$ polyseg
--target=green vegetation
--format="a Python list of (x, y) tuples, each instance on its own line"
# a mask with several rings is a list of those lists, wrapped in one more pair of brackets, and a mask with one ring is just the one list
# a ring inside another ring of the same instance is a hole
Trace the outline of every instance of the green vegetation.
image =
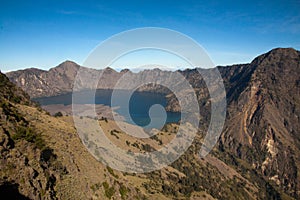
[(10, 100), (15, 103), (20, 103), (22, 99), (20, 96), (13, 96)]
[(106, 181), (101, 184), (103, 185), (105, 192), (105, 196), (110, 199), (111, 199), (115, 192), (115, 190), (113, 186), (111, 188), (109, 185)]
[(118, 179), (120, 177), (114, 173), (113, 169), (108, 166), (107, 165), (107, 169), (110, 174), (114, 177)]
[(125, 200), (126, 199), (127, 199), (128, 188), (126, 187), (122, 184), (121, 183), (119, 190), (121, 197), (121, 198)]
[(95, 183), (97, 184), (92, 185), (90, 188), (95, 192), (100, 189), (101, 184), (99, 183)]
[(109, 187), (109, 185), (106, 181), (102, 183), (102, 184), (104, 188), (104, 189), (108, 189)]
[(41, 134), (38, 134), (34, 132), (32, 128), (28, 127), (20, 126), (18, 128), (17, 126), (16, 132), (13, 136), (12, 134), (12, 139), (15, 141), (22, 139), (26, 140), (28, 142), (35, 144), (35, 145), (38, 149), (42, 150), (46, 148), (46, 145), (43, 139), (42, 138)]

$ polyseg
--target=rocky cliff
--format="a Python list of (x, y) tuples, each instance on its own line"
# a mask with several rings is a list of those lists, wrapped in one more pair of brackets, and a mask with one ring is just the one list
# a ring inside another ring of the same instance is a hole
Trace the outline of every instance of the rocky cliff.
[[(259, 173), (273, 184), (280, 187), (282, 190), (291, 196), (298, 197), (300, 190), (300, 178), (298, 174), (300, 165), (299, 154), (300, 156), (300, 139), (299, 135), (300, 127), (300, 87), (299, 83), (300, 79), (300, 52), (293, 49), (275, 49), (256, 58), (249, 65), (241, 66), (233, 66), (233, 68), (238, 68), (243, 71), (238, 77), (229, 79), (227, 84), (228, 112), (223, 134), (220, 140), (220, 149), (226, 151), (249, 164), (248, 170), (254, 170)], [(224, 68), (220, 70), (227, 71)]]

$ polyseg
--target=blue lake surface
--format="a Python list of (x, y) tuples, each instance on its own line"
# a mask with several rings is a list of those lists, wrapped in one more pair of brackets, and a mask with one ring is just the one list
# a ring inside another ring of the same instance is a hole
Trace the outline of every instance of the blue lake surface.
[[(153, 105), (158, 104), (165, 108), (167, 103), (164, 95), (155, 93), (147, 92), (134, 92), (131, 96), (129, 102), (129, 113), (130, 117), (126, 113), (127, 107), (126, 103), (125, 98), (129, 93), (129, 91), (123, 90), (118, 90), (117, 101), (118, 102), (112, 106), (115, 107), (119, 107), (115, 111), (119, 114), (125, 117), (125, 120), (130, 123), (134, 124), (134, 123), (140, 126), (144, 126), (148, 125), (151, 121), (149, 114), (149, 110)], [(96, 91), (95, 98), (86, 98), (93, 96), (93, 91), (88, 90), (75, 93), (78, 98), (76, 98), (76, 104), (101, 104), (106, 105), (111, 107), (112, 90), (100, 89)], [(42, 105), (46, 105), (61, 104), (68, 105), (72, 104), (72, 93), (67, 93), (61, 95), (50, 97), (32, 99), (38, 102)], [(161, 115), (157, 113), (151, 116), (152, 118), (151, 128), (161, 128), (158, 122), (160, 122), (165, 119), (167, 123), (176, 123), (180, 121), (181, 117), (181, 113), (177, 112), (166, 112), (165, 111), (166, 115)], [(133, 121), (129, 120), (131, 116), (131, 118)]]

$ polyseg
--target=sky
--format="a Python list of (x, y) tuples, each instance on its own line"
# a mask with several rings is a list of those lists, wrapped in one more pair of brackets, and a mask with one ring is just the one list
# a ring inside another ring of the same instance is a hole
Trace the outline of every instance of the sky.
[[(62, 0), (40, 1), (17, 1), (13, 0), (7, 1), (0, 0), (0, 68), (3, 72), (32, 67), (47, 69), (56, 66), (66, 60), (71, 60), (79, 64), (83, 63), (89, 54), (97, 45), (113, 35), (131, 29), (146, 27), (159, 27), (171, 29), (182, 33), (192, 38), (204, 48), (216, 65), (226, 65), (251, 62), (253, 58), (274, 48), (281, 47), (291, 47), (300, 50), (300, 1), (289, 0), (285, 1), (203, 1), (199, 0), (191, 1), (148, 0), (132, 1), (92, 1), (88, 0), (82, 1), (66, 1)], [(134, 55), (117, 63), (121, 67), (125, 65), (138, 65), (134, 61)], [(148, 59), (152, 57), (156, 56), (148, 53)]]

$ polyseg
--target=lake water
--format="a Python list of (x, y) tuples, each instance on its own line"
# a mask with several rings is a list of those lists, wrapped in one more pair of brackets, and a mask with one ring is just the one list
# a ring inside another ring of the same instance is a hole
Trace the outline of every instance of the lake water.
[[(165, 96), (161, 94), (146, 92), (134, 92), (130, 99), (129, 104), (129, 112), (130, 118), (126, 113), (127, 107), (122, 100), (124, 98), (128, 95), (128, 91), (123, 90), (119, 90), (118, 93), (119, 95), (117, 97), (119, 101), (114, 104), (113, 107), (118, 107), (115, 111), (119, 114), (123, 116), (127, 122), (141, 126), (147, 126), (151, 123), (151, 128), (161, 128), (161, 122), (165, 119), (167, 123), (176, 123), (180, 121), (181, 117), (181, 113), (177, 112), (166, 112), (166, 115), (161, 114), (157, 113), (151, 114), (152, 122), (151, 122), (149, 114), (149, 110), (152, 105), (158, 104), (165, 108), (167, 102)], [(91, 95), (93, 91), (84, 91), (76, 93), (78, 100), (73, 103), (80, 104), (101, 104), (109, 106), (112, 106), (111, 103), (112, 90), (98, 89), (95, 95), (95, 99), (87, 99), (86, 97)], [(33, 99), (42, 105), (46, 105), (61, 104), (68, 105), (72, 104), (72, 93), (69, 93), (51, 97), (38, 98)]]

